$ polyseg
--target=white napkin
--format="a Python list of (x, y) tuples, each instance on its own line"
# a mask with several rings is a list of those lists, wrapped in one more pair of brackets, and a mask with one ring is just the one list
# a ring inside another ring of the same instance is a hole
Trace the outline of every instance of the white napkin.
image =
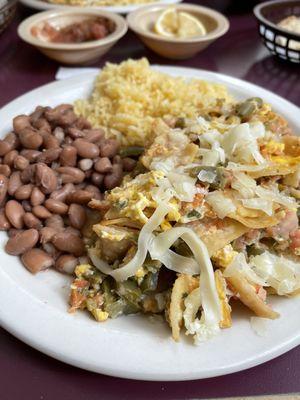
[(91, 73), (91, 72), (95, 73), (99, 72), (99, 69), (97, 68), (86, 68), (88, 67), (79, 68), (59, 67), (55, 76), (56, 81), (57, 80), (61, 80), (70, 78), (75, 76), (82, 75), (87, 73)]

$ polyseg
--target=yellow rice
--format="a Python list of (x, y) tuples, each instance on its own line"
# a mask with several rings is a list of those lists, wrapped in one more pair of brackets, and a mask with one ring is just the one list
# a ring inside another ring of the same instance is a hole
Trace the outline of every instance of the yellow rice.
[(196, 79), (189, 80), (179, 77), (174, 77), (162, 73), (150, 68), (148, 60), (144, 58), (137, 61), (130, 59), (120, 64), (107, 63), (96, 79), (94, 89), (89, 99), (85, 100), (80, 100), (75, 103), (75, 111), (88, 119), (94, 127), (104, 127), (109, 135), (115, 134), (120, 137), (123, 145), (143, 145), (151, 139), (152, 126), (155, 119), (169, 116), (195, 118), (205, 109), (211, 109), (219, 103), (218, 99), (222, 99), (226, 102), (231, 102), (232, 100), (225, 86)]

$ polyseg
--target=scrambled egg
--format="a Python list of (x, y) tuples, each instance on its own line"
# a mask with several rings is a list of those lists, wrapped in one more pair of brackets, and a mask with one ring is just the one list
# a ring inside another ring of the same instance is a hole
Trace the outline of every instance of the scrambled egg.
[(282, 155), (283, 153), (285, 148), (285, 144), (283, 143), (277, 142), (273, 140), (271, 140), (262, 144), (261, 150), (262, 154), (267, 155), (277, 155), (275, 156)]
[[(157, 207), (157, 203), (153, 198), (153, 189), (158, 187), (157, 182), (165, 177), (164, 173), (161, 171), (150, 171), (149, 173), (141, 174), (132, 180), (125, 183), (122, 187), (118, 187), (114, 189), (107, 195), (106, 200), (111, 203), (111, 209), (105, 214), (105, 219), (110, 219), (124, 217), (144, 225), (148, 220), (152, 213)], [(167, 216), (165, 221), (162, 224), (162, 229), (165, 230), (171, 227), (169, 221), (177, 221), (180, 219), (181, 215), (179, 211), (180, 207), (180, 202), (173, 198), (168, 201), (172, 209)], [(109, 232), (105, 232), (106, 236)]]
[(234, 258), (238, 253), (235, 251), (233, 249), (230, 243), (223, 248), (217, 251), (212, 258), (213, 261), (219, 266), (225, 268), (232, 262)]

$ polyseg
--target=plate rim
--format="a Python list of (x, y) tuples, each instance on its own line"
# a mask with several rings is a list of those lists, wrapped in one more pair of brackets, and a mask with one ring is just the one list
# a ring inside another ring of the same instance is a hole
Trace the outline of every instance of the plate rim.
[[(153, 1), (152, 3), (140, 4), (136, 4), (124, 6), (99, 6), (83, 7), (86, 9), (94, 9), (101, 10), (123, 14), (127, 14), (135, 10), (144, 6), (157, 4), (157, 1)], [(52, 4), (42, 0), (19, 0), (22, 4), (28, 7), (39, 10), (63, 9), (72, 9), (77, 6), (72, 6), (60, 4)], [(184, 0), (160, 0), (160, 4), (176, 4), (181, 2)]]
[[(210, 373), (190, 372), (187, 376), (177, 372), (162, 375), (158, 373), (146, 372), (129, 372), (123, 369), (119, 369), (100, 366), (96, 369), (87, 362), (89, 361), (79, 360), (68, 354), (60, 354), (42, 341), (32, 340), (27, 332), (23, 332), (6, 317), (1, 312), (1, 303), (0, 305), (0, 322), (3, 328), (28, 345), (54, 358), (71, 365), (91, 371), (106, 374), (112, 376), (133, 379), (156, 381), (177, 381), (201, 379), (224, 375), (244, 370), (263, 363), (279, 356), (290, 350), (300, 344), (300, 332), (284, 342), (277, 346), (273, 347), (259, 356), (257, 354), (250, 359), (233, 364), (229, 367), (221, 368)], [(210, 80), (216, 79), (219, 81), (225, 82), (240, 89), (242, 84), (244, 91), (247, 92), (247, 88), (251, 88), (252, 90), (259, 89), (262, 94), (266, 93), (276, 100), (281, 102), (295, 111), (299, 111), (298, 107), (284, 98), (254, 84), (223, 74), (194, 68), (157, 65), (153, 67), (167, 73), (177, 73), (181, 71), (183, 76), (187, 73), (199, 79), (203, 75), (203, 79)], [(97, 72), (90, 72), (84, 76), (77, 76), (61, 81), (54, 81), (38, 87), (18, 97), (4, 106), (0, 110), (1, 114), (7, 112), (18, 102), (22, 102), (27, 96), (31, 96), (40, 90), (44, 90), (51, 86), (52, 88), (56, 86), (60, 87), (62, 83), (68, 81), (67, 85), (78, 82), (85, 84), (95, 78)], [(0, 294), (5, 288), (5, 279), (0, 279)], [(13, 285), (17, 285), (7, 274), (7, 278), (11, 280)], [(1, 294), (0, 297), (5, 298), (6, 294)], [(0, 270), (0, 276), (5, 274)]]

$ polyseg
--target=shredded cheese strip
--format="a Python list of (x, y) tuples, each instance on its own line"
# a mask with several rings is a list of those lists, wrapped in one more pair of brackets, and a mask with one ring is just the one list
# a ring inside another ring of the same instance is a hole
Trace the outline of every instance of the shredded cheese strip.
[(200, 286), (200, 290), (201, 294), (203, 311), (205, 318), (205, 322), (210, 325), (220, 324), (221, 316), (221, 309), (214, 276), (213, 267), (206, 246), (196, 234), (189, 228), (180, 227), (171, 229), (156, 236), (152, 243), (151, 248), (149, 251), (152, 258), (160, 260), (177, 239), (182, 238), (190, 248), (198, 265), (198, 273), (201, 273)]
[[(160, 254), (160, 260), (165, 267), (179, 273), (184, 273), (190, 275), (200, 274), (199, 273), (199, 267), (197, 263), (194, 258), (191, 258), (180, 255), (169, 249), (163, 254)], [(151, 252), (150, 252), (152, 259), (153, 259)]]
[(109, 272), (109, 276), (110, 275), (117, 281), (124, 281), (135, 274), (137, 270), (141, 267), (145, 260), (148, 252), (149, 245), (153, 237), (153, 231), (158, 228), (163, 221), (166, 215), (171, 211), (171, 207), (165, 203), (161, 203), (157, 208), (146, 224), (143, 227), (140, 232), (138, 240), (138, 246), (137, 251), (135, 255), (127, 264), (120, 268)]
[(88, 249), (88, 254), (94, 266), (101, 272), (107, 275), (111, 273), (113, 270), (111, 266), (108, 263), (97, 256), (96, 251), (95, 249), (91, 248), (92, 249)]

